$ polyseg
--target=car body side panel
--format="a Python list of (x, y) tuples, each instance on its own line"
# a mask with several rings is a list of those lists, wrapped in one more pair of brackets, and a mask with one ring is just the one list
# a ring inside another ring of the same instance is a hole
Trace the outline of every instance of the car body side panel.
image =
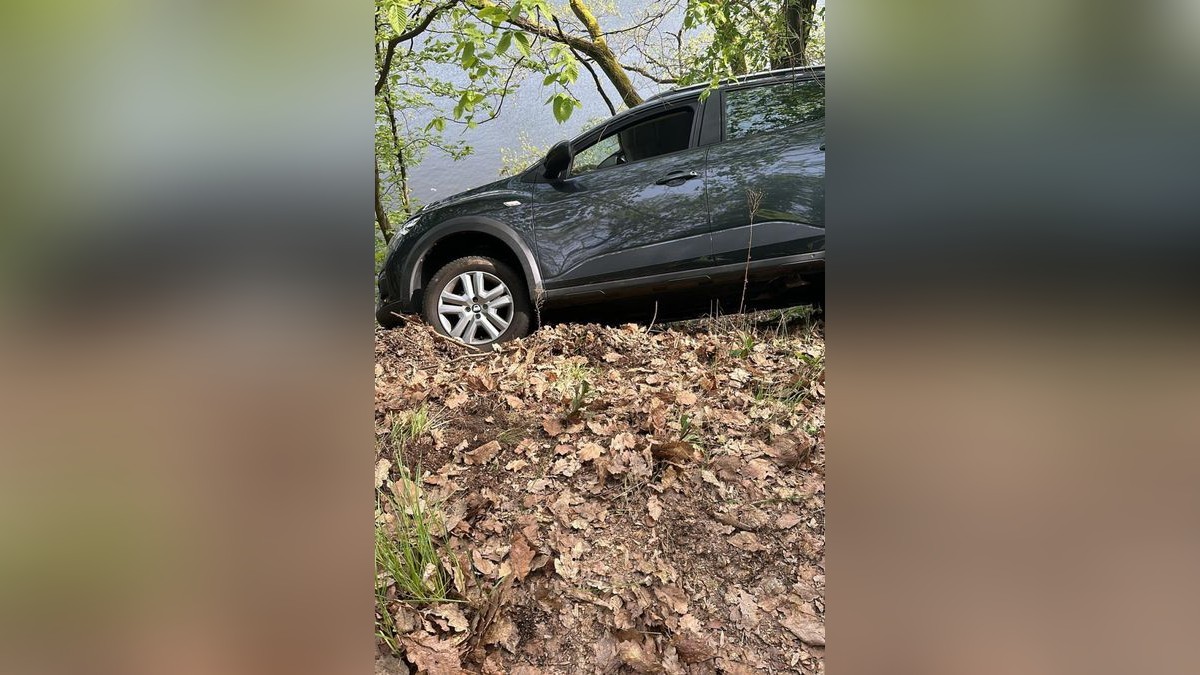
[[(711, 263), (711, 246), (704, 181), (705, 149), (691, 149), (599, 170), (565, 180), (535, 185), (535, 224), (546, 289), (704, 267)], [(678, 184), (661, 185), (656, 183), (674, 172), (694, 172), (696, 177)]]
[(748, 247), (752, 247), (750, 257), (756, 260), (808, 253), (824, 249), (825, 162), (824, 143), (824, 120), (797, 127), (714, 144), (708, 147), (707, 188), (711, 212), (715, 265), (746, 261)]

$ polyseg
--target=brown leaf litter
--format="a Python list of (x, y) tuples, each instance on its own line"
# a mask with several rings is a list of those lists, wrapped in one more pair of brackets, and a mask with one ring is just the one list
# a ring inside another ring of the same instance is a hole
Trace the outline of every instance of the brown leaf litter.
[[(747, 351), (743, 334), (707, 323), (649, 331), (635, 326), (555, 325), (487, 354), (473, 354), (414, 324), (376, 334), (377, 486), (403, 481), (399, 466), (418, 468), (427, 503), (441, 505), (448, 559), (458, 560), (452, 602), (415, 608), (391, 599), (385, 610), (400, 619), (395, 651), (379, 641), (380, 664), (432, 673), (611, 673), (824, 672), (824, 340), (819, 325), (792, 334), (753, 328), (753, 348)], [(444, 423), (401, 445), (389, 436), (394, 420), (422, 406)]]

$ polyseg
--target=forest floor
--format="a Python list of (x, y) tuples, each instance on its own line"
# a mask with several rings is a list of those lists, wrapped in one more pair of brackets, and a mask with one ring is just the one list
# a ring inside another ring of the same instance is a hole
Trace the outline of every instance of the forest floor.
[(491, 353), (474, 353), (416, 324), (376, 333), (377, 544), (377, 672), (585, 673), (824, 672), (824, 416), (824, 325), (794, 310), (653, 327), (551, 326)]

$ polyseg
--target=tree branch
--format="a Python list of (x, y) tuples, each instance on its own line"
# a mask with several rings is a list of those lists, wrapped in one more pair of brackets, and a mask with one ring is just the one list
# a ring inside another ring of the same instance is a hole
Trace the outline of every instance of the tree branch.
[(431, 9), (421, 22), (411, 29), (390, 39), (387, 44), (387, 49), (381, 69), (375, 85), (374, 91), (376, 95), (381, 93), (385, 85), (392, 63), (396, 47), (402, 42), (410, 41), (424, 32), (439, 15), (457, 5), (462, 0), (446, 0), (448, 1)]
[[(576, 50), (570, 46), (572, 53), (578, 61), (582, 63), (592, 77), (598, 92), (603, 99), (611, 114), (616, 115), (616, 109), (612, 102), (604, 90), (600, 80), (590, 62), (586, 59)], [(555, 24), (559, 31), (563, 32), (562, 27), (557, 18), (558, 17), (554, 17)]]
[(637, 73), (650, 80), (660, 84), (678, 84), (678, 78), (671, 78), (673, 77), (664, 78), (653, 74), (645, 69), (640, 67), (623, 64), (620, 64), (622, 68), (628, 71)]

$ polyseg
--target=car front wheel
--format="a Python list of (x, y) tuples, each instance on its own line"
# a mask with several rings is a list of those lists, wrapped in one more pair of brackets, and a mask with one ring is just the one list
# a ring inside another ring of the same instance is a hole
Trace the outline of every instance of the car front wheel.
[(517, 338), (528, 334), (530, 325), (530, 304), (522, 277), (505, 264), (489, 257), (469, 256), (452, 261), (436, 272), (425, 289), (423, 299), (423, 316), (438, 332), (472, 346), (480, 347)]

